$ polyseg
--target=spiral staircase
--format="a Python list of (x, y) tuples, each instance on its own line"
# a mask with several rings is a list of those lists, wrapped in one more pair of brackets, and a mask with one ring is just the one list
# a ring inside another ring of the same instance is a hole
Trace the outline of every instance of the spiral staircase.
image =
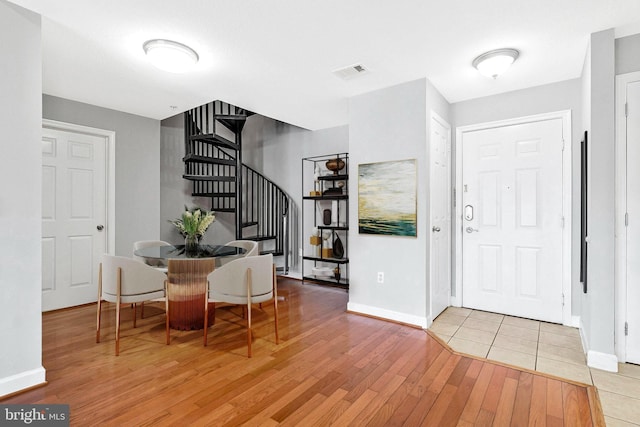
[(184, 171), (183, 178), (192, 182), (192, 196), (211, 198), (211, 211), (235, 213), (235, 234), (237, 240), (251, 240), (261, 242), (261, 253), (271, 253), (275, 256), (284, 255), (284, 270), (288, 272), (289, 264), (289, 226), (288, 221), (291, 199), (279, 186), (254, 169), (242, 163), (242, 132), (247, 119), (254, 113), (221, 101), (215, 101), (184, 112), (185, 142)]

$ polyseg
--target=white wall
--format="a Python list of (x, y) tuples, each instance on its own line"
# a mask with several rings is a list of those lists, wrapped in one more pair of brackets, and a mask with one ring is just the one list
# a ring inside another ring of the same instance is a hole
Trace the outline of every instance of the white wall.
[(588, 122), (583, 125), (589, 130), (588, 201), (588, 262), (587, 266), (588, 294), (582, 294), (582, 334), (588, 350), (588, 363), (593, 367), (596, 360), (609, 359), (616, 370), (614, 350), (614, 206), (615, 187), (614, 183), (615, 161), (614, 151), (615, 139), (614, 92), (615, 78), (615, 50), (614, 29), (591, 34), (585, 82), (587, 93), (584, 99), (585, 108), (588, 108)]
[[(428, 298), (429, 274), (428, 251), (430, 234), (427, 229), (429, 210), (429, 152), (427, 148), (430, 110), (433, 109), (447, 121), (449, 117), (449, 106), (426, 78), (350, 98), (349, 148), (351, 165), (349, 186), (350, 200), (350, 219), (349, 244), (350, 272), (349, 309), (355, 311), (426, 327), (429, 304)], [(358, 183), (357, 176), (359, 164), (406, 159), (417, 159), (417, 237), (399, 237), (359, 234), (357, 225), (358, 211)], [(377, 283), (377, 272), (384, 272), (384, 284)]]
[(0, 396), (8, 394), (43, 383), (45, 379), (45, 371), (42, 364), (41, 267), (41, 108), (42, 75), (41, 50), (41, 16), (4, 1), (0, 0), (0, 59), (0, 121), (2, 154), (0, 158), (0, 180), (2, 187), (0, 194), (0, 331)]
[(65, 99), (47, 95), (42, 95), (42, 118), (108, 130), (115, 131), (116, 161), (115, 193), (116, 197), (116, 237), (115, 254), (125, 256), (131, 256), (133, 243), (138, 240), (147, 240), (160, 238), (160, 121), (117, 111)]
[(620, 38), (615, 40), (615, 69), (616, 75), (628, 73), (636, 71), (640, 71), (640, 34)]
[(572, 280), (572, 313), (579, 314), (582, 290), (579, 277), (580, 254), (580, 153), (583, 130), (582, 123), (581, 80), (576, 79), (520, 90), (461, 102), (452, 104), (451, 109), (455, 127), (546, 113), (565, 110), (572, 110), (572, 170), (573, 182), (578, 184), (572, 186), (572, 258), (571, 262)]

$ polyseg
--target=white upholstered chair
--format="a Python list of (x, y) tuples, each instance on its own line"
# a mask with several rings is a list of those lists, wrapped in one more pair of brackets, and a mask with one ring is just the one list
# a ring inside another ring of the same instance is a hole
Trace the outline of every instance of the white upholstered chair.
[(204, 345), (207, 346), (208, 316), (208, 303), (212, 302), (215, 311), (215, 303), (219, 302), (245, 305), (247, 309), (247, 335), (248, 357), (252, 356), (251, 344), (252, 340), (252, 319), (251, 312), (252, 304), (273, 300), (274, 306), (274, 316), (276, 344), (279, 344), (278, 327), (277, 294), (277, 282), (272, 253), (264, 255), (249, 256), (233, 260), (208, 274), (207, 295), (205, 302), (204, 329)]
[(142, 302), (165, 297), (165, 273), (131, 258), (104, 254), (99, 268), (97, 317), (96, 343), (100, 342), (100, 331), (102, 300), (116, 304), (116, 337), (115, 354), (119, 356), (120, 320), (120, 311), (122, 303), (134, 303), (134, 309), (133, 326), (136, 327), (136, 320), (135, 303)]
[(234, 260), (239, 258), (259, 255), (259, 246), (258, 242), (249, 240), (236, 240), (228, 242), (224, 246), (234, 246), (239, 247), (245, 249), (245, 253), (241, 255), (237, 255), (226, 257), (219, 258), (216, 262), (216, 267), (218, 268)]
[(258, 242), (249, 240), (235, 240), (227, 243), (226, 242), (226, 246), (234, 246), (243, 248), (246, 251), (244, 255), (246, 257), (259, 255), (259, 247)]
[(160, 246), (171, 246), (171, 244), (165, 241), (157, 240), (146, 240), (142, 241), (137, 241), (133, 243), (134, 258), (154, 267), (162, 269), (166, 272), (166, 263), (162, 260), (156, 260), (138, 256), (135, 253), (136, 250), (145, 248), (149, 247)]

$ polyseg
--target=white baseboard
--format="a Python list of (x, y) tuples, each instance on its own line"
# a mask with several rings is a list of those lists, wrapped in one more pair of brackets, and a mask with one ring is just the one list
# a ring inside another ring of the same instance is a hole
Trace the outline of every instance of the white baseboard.
[(416, 326), (425, 329), (428, 323), (428, 319), (425, 317), (411, 315), (407, 314), (365, 305), (349, 302), (347, 305), (347, 310), (353, 312), (385, 319)]
[(573, 315), (570, 320), (570, 324), (566, 325), (567, 326), (575, 327), (576, 328), (580, 328), (581, 324), (580, 322), (581, 322), (580, 316), (577, 316)]
[(450, 299), (450, 306), (457, 307), (461, 307), (461, 302), (458, 297), (451, 296)]
[(612, 372), (618, 372), (618, 361), (617, 357), (613, 354), (602, 353), (597, 351), (589, 350), (587, 353), (587, 364), (589, 367), (607, 371)]
[(0, 379), (0, 397), (8, 395), (45, 383), (46, 379), (46, 370), (41, 366), (40, 368), (35, 369)]

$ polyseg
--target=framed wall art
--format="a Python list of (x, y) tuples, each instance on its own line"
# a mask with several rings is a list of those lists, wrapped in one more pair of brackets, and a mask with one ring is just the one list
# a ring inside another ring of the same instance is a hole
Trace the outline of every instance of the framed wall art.
[(358, 165), (358, 228), (360, 234), (369, 234), (416, 237), (417, 233), (417, 182), (416, 159), (405, 160), (363, 164)]

